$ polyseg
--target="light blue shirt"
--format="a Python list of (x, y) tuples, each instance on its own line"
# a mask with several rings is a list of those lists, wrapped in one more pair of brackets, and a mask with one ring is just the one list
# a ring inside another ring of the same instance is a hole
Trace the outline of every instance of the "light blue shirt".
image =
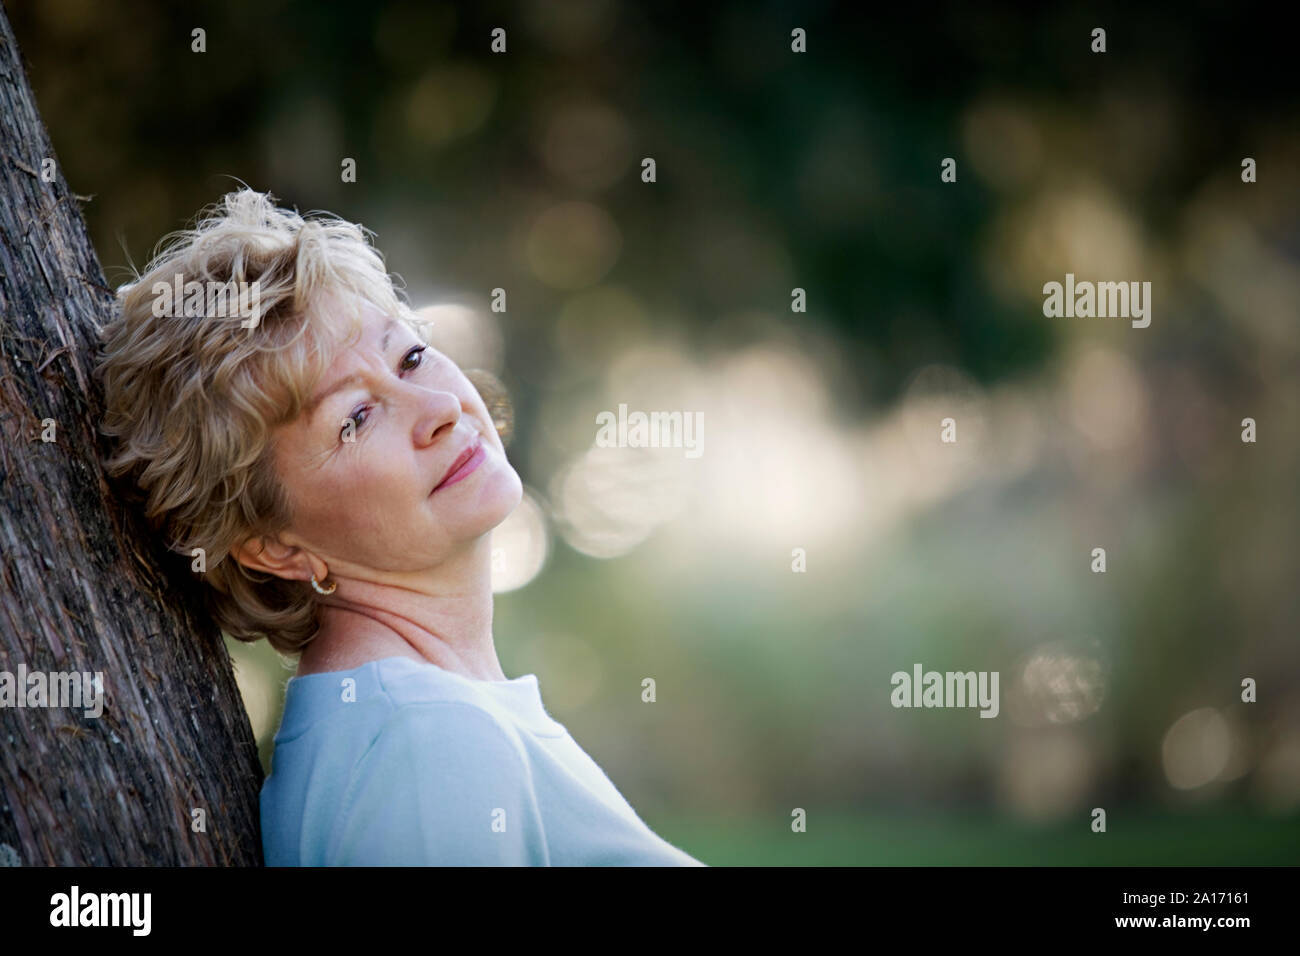
[(640, 818), (600, 768), (545, 709), (535, 673), (504, 681), (474, 680), (410, 658), (389, 657), (349, 670), (299, 676), (288, 680), (284, 712), (274, 742), (271, 771), (261, 788), (260, 811), (266, 866), (399, 865), (705, 866), (656, 835)]

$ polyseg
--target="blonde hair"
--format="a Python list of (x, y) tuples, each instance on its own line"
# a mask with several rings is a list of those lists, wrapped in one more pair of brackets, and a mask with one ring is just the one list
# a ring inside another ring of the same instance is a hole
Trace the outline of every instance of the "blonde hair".
[[(341, 292), (359, 296), (424, 333), (363, 227), (324, 213), (308, 218), (275, 206), (273, 196), (242, 188), (201, 212), (196, 226), (165, 237), (144, 272), (118, 290), (113, 317), (101, 330), (102, 354), (94, 372), (103, 384), (106, 412), (100, 429), (116, 441), (105, 467), (111, 476), (125, 481), (127, 495), (138, 504), (151, 528), (165, 536), (167, 547), (188, 559), (202, 547), (206, 563), (204, 595), (217, 624), (233, 638), (251, 642), (265, 637), (282, 654), (300, 651), (319, 627), (319, 607), (311, 585), (249, 570), (230, 555), (246, 538), (279, 533), (293, 521), (289, 501), (273, 470), (271, 442), (272, 430), (300, 416), (337, 347), (353, 340), (361, 329), (355, 310), (344, 309), (343, 329), (322, 319), (322, 295)], [(255, 283), (260, 314), (252, 325), (249, 316), (183, 315), (188, 309), (158, 309), (161, 286), (190, 283)]]

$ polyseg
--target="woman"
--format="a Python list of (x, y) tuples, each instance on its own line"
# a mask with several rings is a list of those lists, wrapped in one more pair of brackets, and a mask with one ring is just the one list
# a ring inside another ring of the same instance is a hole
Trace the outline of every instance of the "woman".
[(300, 654), (260, 799), (267, 865), (702, 865), (652, 832), (588, 755), (545, 710), (535, 674), (507, 679), (494, 648), (489, 534), (521, 502), (522, 488), (481, 398), (457, 366), (426, 343), (361, 227), (328, 216), (309, 220), (274, 206), (271, 196), (242, 189), (165, 247), (138, 279), (118, 292), (118, 309), (103, 333), (104, 430), (117, 441), (109, 472), (131, 478), (150, 524), (201, 571), (213, 616), (230, 636)]

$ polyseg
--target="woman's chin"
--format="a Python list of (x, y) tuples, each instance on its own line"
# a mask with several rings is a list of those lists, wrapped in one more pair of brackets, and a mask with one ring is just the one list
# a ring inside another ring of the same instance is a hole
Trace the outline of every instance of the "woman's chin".
[(506, 466), (481, 477), (481, 483), (467, 499), (464, 508), (451, 508), (456, 515), (455, 523), (460, 526), (466, 538), (477, 537), (489, 533), (508, 518), (521, 503), (523, 495), (522, 481), (512, 467)]
[(501, 486), (500, 494), (496, 497), (499, 502), (498, 514), (492, 524), (493, 528), (505, 521), (516, 509), (522, 501), (523, 495), (523, 488), (521, 480), (513, 468), (507, 467), (501, 477)]

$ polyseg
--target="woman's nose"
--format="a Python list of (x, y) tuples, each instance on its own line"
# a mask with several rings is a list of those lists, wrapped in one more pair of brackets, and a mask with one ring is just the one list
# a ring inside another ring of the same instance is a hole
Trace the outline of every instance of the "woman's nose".
[(422, 389), (423, 394), (420, 398), (419, 410), (414, 427), (414, 440), (418, 446), (426, 446), (437, 442), (455, 428), (462, 414), (462, 406), (459, 398), (454, 392), (434, 389)]

